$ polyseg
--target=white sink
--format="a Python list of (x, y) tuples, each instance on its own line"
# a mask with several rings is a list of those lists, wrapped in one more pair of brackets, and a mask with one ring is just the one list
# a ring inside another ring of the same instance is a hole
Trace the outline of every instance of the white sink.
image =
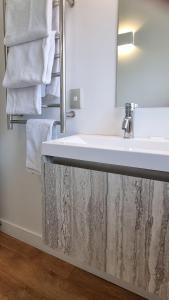
[(145, 169), (169, 172), (169, 140), (161, 139), (124, 139), (120, 137), (111, 136), (95, 135), (84, 135), (81, 134), (67, 137), (43, 143), (42, 150), (42, 155), (52, 156), (60, 158), (74, 159), (79, 160), (98, 163), (102, 163), (112, 165), (125, 166), (130, 167), (141, 168)]

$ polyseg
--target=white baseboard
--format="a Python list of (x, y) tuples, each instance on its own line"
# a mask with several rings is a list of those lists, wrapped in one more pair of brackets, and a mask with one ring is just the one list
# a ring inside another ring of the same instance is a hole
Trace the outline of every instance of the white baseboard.
[(137, 289), (128, 284), (121, 281), (117, 279), (112, 276), (105, 273), (99, 272), (87, 266), (85, 266), (81, 264), (67, 256), (62, 254), (61, 252), (53, 250), (48, 247), (44, 244), (42, 239), (42, 235), (19, 226), (3, 219), (0, 219), (1, 227), (0, 225), (0, 230), (8, 235), (13, 237), (43, 251), (60, 259), (77, 267), (95, 275), (101, 278), (121, 287), (132, 292), (145, 298), (149, 300), (160, 300), (158, 296), (148, 294), (146, 293), (142, 290)]
[(11, 222), (7, 221), (3, 219), (0, 219), (1, 224), (0, 229), (3, 232), (15, 238), (33, 246), (39, 249), (41, 249), (42, 245), (42, 237), (41, 235), (27, 229), (23, 227), (21, 227)]

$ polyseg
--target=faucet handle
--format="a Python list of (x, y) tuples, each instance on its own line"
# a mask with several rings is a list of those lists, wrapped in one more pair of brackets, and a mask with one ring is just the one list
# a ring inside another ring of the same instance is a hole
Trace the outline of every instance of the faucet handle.
[(130, 104), (129, 102), (125, 104), (125, 111), (126, 117), (131, 117), (134, 111), (138, 106), (138, 105), (132, 102)]
[(139, 105), (133, 102), (128, 102), (126, 103), (125, 104), (125, 109), (127, 110), (134, 111), (138, 106)]

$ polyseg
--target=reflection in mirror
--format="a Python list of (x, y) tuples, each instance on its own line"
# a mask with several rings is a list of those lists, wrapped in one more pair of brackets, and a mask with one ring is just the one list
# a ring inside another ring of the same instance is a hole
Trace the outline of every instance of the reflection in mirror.
[(117, 106), (123, 106), (127, 102), (132, 102), (136, 103), (141, 107), (156, 107), (169, 106), (169, 0), (119, 0), (119, 15), (118, 38), (118, 53), (117, 76)]

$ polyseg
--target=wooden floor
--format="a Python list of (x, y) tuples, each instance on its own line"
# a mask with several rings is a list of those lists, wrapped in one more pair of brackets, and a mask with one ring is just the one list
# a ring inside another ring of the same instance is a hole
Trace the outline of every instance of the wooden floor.
[(71, 265), (57, 259), (34, 248), (8, 236), (0, 232), (0, 300), (41, 300), (111, 300), (144, 300), (144, 299), (105, 281), (98, 278)]

